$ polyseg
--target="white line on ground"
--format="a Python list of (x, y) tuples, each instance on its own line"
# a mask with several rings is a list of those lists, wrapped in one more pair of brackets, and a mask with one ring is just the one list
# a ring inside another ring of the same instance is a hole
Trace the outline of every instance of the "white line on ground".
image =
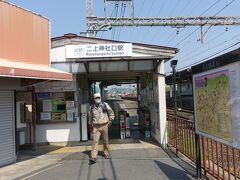
[(60, 166), (63, 165), (64, 160), (63, 162), (62, 160), (61, 164), (56, 164), (56, 165), (42, 170), (28, 176), (21, 179), (22, 180), (26, 180), (30, 178), (40, 174), (49, 170)]

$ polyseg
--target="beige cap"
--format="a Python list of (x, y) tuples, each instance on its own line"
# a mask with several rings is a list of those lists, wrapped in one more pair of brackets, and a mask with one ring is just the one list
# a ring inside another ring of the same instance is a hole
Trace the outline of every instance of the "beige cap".
[(99, 93), (95, 93), (93, 96), (94, 100), (96, 98), (101, 98), (101, 94)]

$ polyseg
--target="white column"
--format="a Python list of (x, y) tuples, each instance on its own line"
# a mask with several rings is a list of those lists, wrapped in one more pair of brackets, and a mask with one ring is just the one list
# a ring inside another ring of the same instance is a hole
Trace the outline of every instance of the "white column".
[(165, 86), (164, 65), (164, 61), (161, 62), (157, 70), (158, 86), (158, 96), (159, 108), (159, 112), (158, 116), (160, 128), (159, 129), (159, 138), (160, 144), (161, 144), (163, 148), (165, 148), (168, 142), (167, 135), (167, 125), (166, 108), (166, 95)]

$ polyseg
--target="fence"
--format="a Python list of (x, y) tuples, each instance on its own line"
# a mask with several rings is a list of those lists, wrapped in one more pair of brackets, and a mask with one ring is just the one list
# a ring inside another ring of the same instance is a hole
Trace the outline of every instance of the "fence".
[[(192, 111), (194, 110), (193, 97), (192, 95), (183, 95), (181, 96), (177, 96), (176, 103), (177, 101), (177, 106), (178, 108), (187, 109)], [(174, 102), (172, 97), (167, 96), (166, 99), (167, 107), (171, 107), (174, 108)]]
[[(201, 156), (201, 163), (202, 169), (205, 174), (209, 174), (218, 179), (240, 179), (240, 150), (226, 145), (206, 137), (200, 137), (201, 144), (200, 148)], [(168, 126), (168, 133), (169, 145), (176, 149), (176, 154), (181, 153), (190, 159), (194, 162), (196, 162), (196, 154), (195, 135), (195, 131), (194, 122), (185, 118), (181, 117), (174, 117), (173, 115), (167, 114)]]

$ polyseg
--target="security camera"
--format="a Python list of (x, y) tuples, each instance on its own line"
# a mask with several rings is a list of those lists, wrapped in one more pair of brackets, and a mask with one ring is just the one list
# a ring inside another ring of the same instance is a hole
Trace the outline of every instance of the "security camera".
[(172, 60), (170, 63), (170, 64), (172, 68), (176, 68), (178, 61), (179, 60)]
[(107, 28), (108, 30), (112, 30), (112, 26), (110, 25), (108, 25)]

